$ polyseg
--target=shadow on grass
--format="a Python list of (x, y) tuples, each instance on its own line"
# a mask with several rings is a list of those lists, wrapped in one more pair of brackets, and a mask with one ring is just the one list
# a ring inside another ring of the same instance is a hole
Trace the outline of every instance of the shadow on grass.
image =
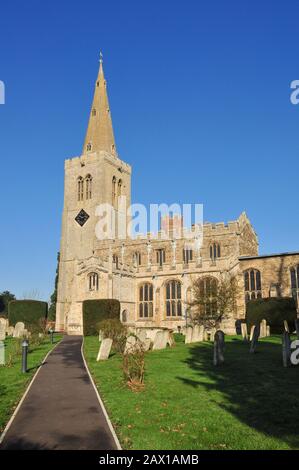
[(280, 339), (259, 341), (256, 354), (249, 354), (249, 345), (241, 340), (233, 339), (226, 343), (225, 356), (225, 363), (217, 368), (212, 363), (213, 348), (211, 343), (201, 343), (190, 347), (190, 356), (186, 361), (187, 365), (198, 373), (198, 380), (192, 380), (182, 377), (178, 377), (182, 382), (191, 387), (201, 387), (211, 393), (211, 400), (221, 408), (235, 416), (242, 422), (267, 436), (271, 436), (282, 440), (292, 448), (299, 449), (299, 396), (298, 392), (299, 380), (299, 370), (294, 367), (284, 368), (282, 364)]

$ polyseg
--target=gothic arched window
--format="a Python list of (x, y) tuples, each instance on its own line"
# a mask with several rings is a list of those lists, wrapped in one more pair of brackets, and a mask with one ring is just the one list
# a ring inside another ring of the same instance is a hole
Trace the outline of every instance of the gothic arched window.
[(200, 308), (202, 312), (206, 315), (214, 315), (217, 311), (217, 279), (213, 277), (207, 276), (199, 279), (198, 283), (199, 291), (201, 302)]
[(122, 194), (122, 182), (121, 178), (118, 182), (118, 187), (117, 194), (119, 198)]
[(90, 273), (88, 277), (89, 283), (89, 290), (92, 291), (98, 291), (99, 285), (99, 279), (98, 274), (93, 272), (94, 273)]
[(291, 283), (291, 293), (295, 300), (297, 305), (299, 305), (299, 263), (297, 266), (293, 267), (290, 269)]
[(82, 177), (80, 175), (77, 180), (77, 189), (78, 201), (83, 201), (84, 197), (84, 181)]
[(92, 195), (92, 178), (90, 174), (88, 175), (87, 175), (85, 179), (86, 195), (86, 199), (91, 199)]
[(221, 256), (221, 252), (220, 245), (217, 243), (212, 243), (210, 246), (210, 259), (214, 261)]
[(166, 316), (169, 317), (177, 316), (181, 317), (182, 316), (182, 312), (181, 289), (181, 284), (178, 280), (172, 280), (167, 282), (165, 286), (166, 308)]
[(142, 265), (141, 264), (141, 253), (137, 251), (133, 253), (133, 264), (137, 265), (138, 266)]
[(149, 318), (153, 317), (153, 285), (150, 283), (145, 283), (139, 287), (139, 318)]
[(250, 300), (256, 299), (262, 297), (261, 278), (261, 274), (259, 270), (254, 269), (250, 269), (244, 272), (244, 280), (245, 300), (246, 302)]

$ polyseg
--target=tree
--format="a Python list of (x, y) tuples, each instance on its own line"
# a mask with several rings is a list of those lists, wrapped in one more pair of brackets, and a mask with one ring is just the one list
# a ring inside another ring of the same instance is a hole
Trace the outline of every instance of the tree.
[(59, 276), (59, 266), (60, 256), (60, 252), (58, 252), (57, 255), (57, 266), (56, 270), (55, 283), (54, 290), (50, 298), (50, 305), (48, 315), (48, 319), (54, 321), (56, 317), (56, 308), (57, 296), (57, 292)]
[(228, 318), (230, 314), (234, 314), (236, 311), (237, 298), (238, 292), (237, 281), (235, 277), (228, 274), (222, 274), (219, 279), (210, 277), (202, 278), (198, 278), (192, 282), (192, 300), (187, 303), (190, 309), (191, 322), (203, 325), (207, 328), (219, 328), (222, 321)]
[(8, 306), (9, 302), (16, 299), (15, 295), (8, 291), (2, 291), (4, 292), (0, 293), (0, 316), (5, 317), (9, 316), (8, 315)]

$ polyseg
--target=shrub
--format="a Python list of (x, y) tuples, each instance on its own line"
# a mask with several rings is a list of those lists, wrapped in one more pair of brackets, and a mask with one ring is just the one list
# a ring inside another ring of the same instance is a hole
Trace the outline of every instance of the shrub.
[(294, 321), (297, 317), (296, 306), (295, 302), (293, 298), (267, 298), (263, 299), (252, 300), (247, 303), (246, 314), (246, 321), (249, 331), (252, 326), (261, 322), (264, 318), (270, 326), (272, 333), (281, 333), (283, 329), (283, 323), (285, 319), (289, 323), (290, 331), (294, 329)]
[(97, 335), (99, 331), (98, 329), (98, 325), (102, 320), (111, 319), (120, 319), (120, 304), (118, 300), (112, 299), (100, 299), (98, 300), (85, 300), (83, 303), (83, 326), (84, 336)]
[(126, 326), (122, 324), (120, 320), (115, 318), (104, 320), (97, 324), (98, 331), (101, 331), (103, 338), (109, 338), (113, 340), (113, 347), (116, 352), (122, 353), (124, 349), (126, 343), (127, 335), (127, 330)]
[(47, 302), (45, 302), (34, 300), (14, 300), (9, 303), (8, 310), (9, 324), (14, 326), (18, 322), (24, 322), (25, 328), (29, 329), (33, 327), (38, 327), (47, 317), (48, 310), (48, 306)]
[(131, 351), (127, 354), (123, 354), (122, 366), (124, 378), (127, 385), (131, 390), (136, 392), (141, 391), (144, 387), (145, 358), (145, 352), (143, 346), (138, 340)]

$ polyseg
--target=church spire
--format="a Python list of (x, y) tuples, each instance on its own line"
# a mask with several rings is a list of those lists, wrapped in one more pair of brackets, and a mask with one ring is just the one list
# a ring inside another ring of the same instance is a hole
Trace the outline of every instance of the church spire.
[(104, 77), (102, 53), (100, 53), (100, 64), (99, 71), (96, 83), (93, 101), (83, 150), (83, 154), (90, 152), (88, 151), (95, 152), (104, 151), (113, 155), (117, 156), (111, 117), (107, 93), (106, 86), (106, 81)]

